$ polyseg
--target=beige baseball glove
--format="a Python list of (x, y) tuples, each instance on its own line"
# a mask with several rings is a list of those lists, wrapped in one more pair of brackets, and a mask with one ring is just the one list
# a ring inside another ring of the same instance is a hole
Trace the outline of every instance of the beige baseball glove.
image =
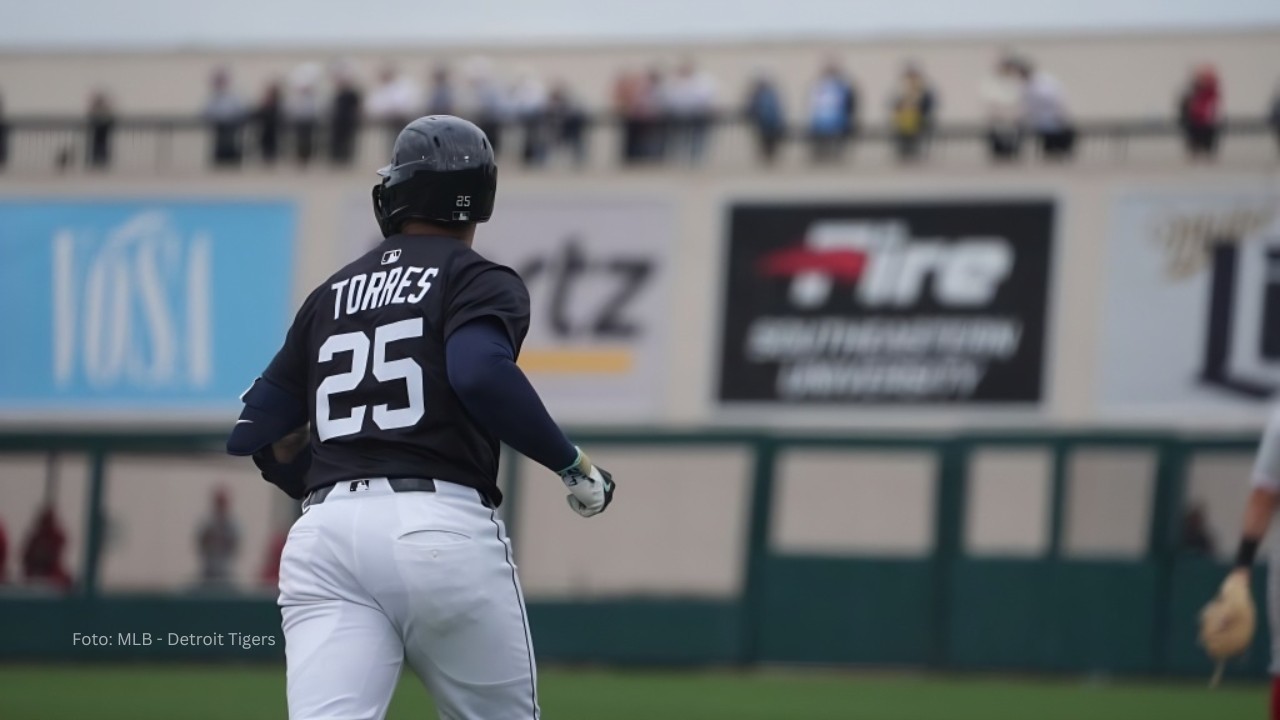
[(1244, 652), (1251, 643), (1256, 629), (1256, 610), (1249, 584), (1249, 574), (1245, 572), (1232, 572), (1224, 581), (1218, 595), (1203, 608), (1200, 617), (1200, 643), (1210, 657), (1219, 663), (1219, 670), (1215, 677), (1220, 676), (1222, 662)]

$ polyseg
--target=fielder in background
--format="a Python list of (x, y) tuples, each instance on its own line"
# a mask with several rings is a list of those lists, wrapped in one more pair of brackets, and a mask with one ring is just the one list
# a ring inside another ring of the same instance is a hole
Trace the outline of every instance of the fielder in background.
[(304, 302), (278, 354), (242, 398), (246, 406), (227, 443), (230, 454), (252, 456), (266, 479), (303, 502), (303, 513), (288, 533), (278, 575), (286, 654), (288, 711), (292, 720), (382, 720), (405, 660), (427, 687), (442, 718), (450, 720), (538, 720), (536, 672), (525, 607), (504, 526), (496, 512), (503, 499), (497, 483), (500, 441), (560, 474), (572, 510), (585, 517), (603, 512), (612, 499), (615, 483), (564, 436), (515, 362), (529, 326), (529, 296), (517, 273), (487, 260), (471, 248), (477, 223), (488, 221), (494, 206), (497, 170), (491, 142), (474, 124), (452, 116), (429, 116), (410, 123), (396, 138), (392, 160), (373, 192), (374, 212), (386, 240), (321, 284)]
[[(1256, 610), (1250, 587), (1252, 567), (1259, 545), (1264, 537), (1280, 504), (1280, 406), (1273, 413), (1266, 427), (1257, 452), (1251, 480), (1252, 487), (1244, 514), (1241, 539), (1233, 568), (1224, 581), (1218, 596), (1205, 607), (1201, 615), (1200, 641), (1206, 651), (1217, 663), (1213, 684), (1219, 682), (1225, 661), (1244, 652), (1251, 644), (1256, 628)], [(1271, 678), (1270, 720), (1280, 720), (1280, 551), (1273, 549), (1268, 555), (1268, 600), (1269, 622), (1272, 639), (1270, 672)]]

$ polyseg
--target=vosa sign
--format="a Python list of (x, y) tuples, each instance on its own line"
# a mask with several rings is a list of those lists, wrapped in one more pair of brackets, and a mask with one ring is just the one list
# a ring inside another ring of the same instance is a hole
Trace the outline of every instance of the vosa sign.
[(294, 210), (291, 204), (275, 202), (92, 202), (0, 202), (0, 306), (4, 309), (6, 329), (0, 347), (0, 411), (8, 414), (35, 411), (201, 411), (234, 406), (240, 390), (262, 370), (280, 344), (290, 316), (293, 267)]

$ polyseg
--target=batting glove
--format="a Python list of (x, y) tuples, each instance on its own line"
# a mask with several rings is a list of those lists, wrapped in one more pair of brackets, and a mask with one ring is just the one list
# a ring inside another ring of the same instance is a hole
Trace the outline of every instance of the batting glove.
[(594, 465), (586, 454), (578, 447), (578, 456), (574, 464), (558, 473), (570, 493), (566, 498), (570, 508), (583, 517), (591, 517), (604, 511), (612, 501), (615, 485), (610, 473)]

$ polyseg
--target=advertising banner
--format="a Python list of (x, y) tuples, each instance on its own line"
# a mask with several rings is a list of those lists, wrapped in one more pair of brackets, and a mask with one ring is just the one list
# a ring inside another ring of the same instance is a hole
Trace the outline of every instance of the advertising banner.
[[(492, 220), (478, 227), (474, 249), (489, 259), (513, 268), (524, 279), (531, 297), (531, 325), (518, 362), (558, 420), (566, 423), (631, 422), (658, 420), (664, 403), (668, 300), (676, 213), (674, 201), (660, 197), (500, 193)], [(348, 254), (354, 258), (381, 242), (366, 195), (350, 200), (347, 225), (355, 242)]]
[(291, 317), (295, 213), (290, 203), (219, 201), (54, 201), (0, 202), (0, 304), (5, 316), (6, 335), (0, 343), (0, 415), (23, 419), (38, 411), (84, 419), (83, 413), (130, 414), (149, 419), (239, 408), (238, 397), (278, 350)]
[(1109, 415), (1152, 415), (1167, 419), (1172, 409), (1191, 413), (1258, 409), (1280, 388), (1280, 194), (1254, 191), (1233, 192), (1207, 189), (1200, 191), (1129, 193), (1115, 201), (1109, 241), (1097, 403)]
[(802, 404), (878, 403), (883, 404), (1034, 404), (1042, 400), (1044, 353), (1054, 217), (1053, 202), (1037, 200), (805, 205), (738, 204), (731, 211), (719, 386), (720, 401)]

